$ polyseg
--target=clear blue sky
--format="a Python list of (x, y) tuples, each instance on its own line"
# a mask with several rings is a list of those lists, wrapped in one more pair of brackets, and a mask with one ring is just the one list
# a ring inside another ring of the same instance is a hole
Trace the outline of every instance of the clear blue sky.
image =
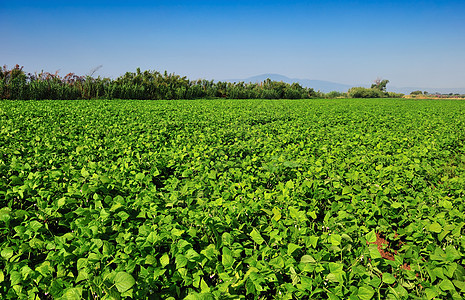
[(0, 0), (0, 64), (13, 65), (17, 63), (25, 66), (25, 71), (59, 71), (63, 75), (69, 72), (85, 74), (98, 65), (104, 65), (95, 75), (116, 77), (127, 71), (133, 71), (137, 68), (171, 72), (191, 78), (220, 79), (243, 78), (264, 73), (279, 73), (290, 77), (325, 80), (348, 84), (368, 84), (378, 77), (389, 79), (392, 86), (447, 87), (465, 87), (465, 1), (284, 1), (89, 1), (42, 1)]

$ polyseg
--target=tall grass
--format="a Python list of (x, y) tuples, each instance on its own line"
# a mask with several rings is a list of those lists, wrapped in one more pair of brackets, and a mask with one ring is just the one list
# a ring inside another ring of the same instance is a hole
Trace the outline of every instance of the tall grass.
[(143, 72), (139, 68), (134, 72), (128, 72), (114, 80), (106, 78), (87, 76), (80, 76), (70, 73), (62, 77), (57, 73), (42, 72), (38, 74), (25, 73), (22, 66), (17, 65), (9, 70), (7, 66), (0, 67), (0, 98), (13, 100), (44, 99), (61, 99), (65, 100), (82, 99), (97, 99), (101, 98), (110, 99), (183, 99), (212, 98), (251, 99), (255, 98), (278, 99), (287, 98), (292, 99), (317, 97), (322, 95), (310, 88), (305, 88), (295, 83), (291, 85), (286, 83), (267, 80), (261, 83), (243, 83), (217, 82), (205, 80), (190, 80), (185, 77), (165, 72), (152, 71), (148, 70)]

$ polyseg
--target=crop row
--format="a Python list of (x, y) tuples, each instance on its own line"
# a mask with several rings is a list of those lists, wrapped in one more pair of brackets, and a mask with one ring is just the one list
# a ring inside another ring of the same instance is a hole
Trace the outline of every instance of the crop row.
[(166, 298), (213, 299), (217, 298), (350, 299), (464, 298), (465, 292), (464, 186), (465, 182), (465, 103), (458, 101), (356, 100), (293, 100), (103, 101), (0, 101), (0, 294), (3, 299), (71, 299)]

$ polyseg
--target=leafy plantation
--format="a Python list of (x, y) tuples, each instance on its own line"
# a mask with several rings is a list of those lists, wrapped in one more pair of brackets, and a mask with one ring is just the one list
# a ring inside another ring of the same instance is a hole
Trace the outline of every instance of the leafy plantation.
[(273, 299), (400, 299), (465, 298), (464, 188), (465, 182), (465, 101), (385, 100), (346, 100), (289, 100), (105, 101), (0, 101), (0, 294), (2, 299), (92, 299), (96, 298), (209, 299)]

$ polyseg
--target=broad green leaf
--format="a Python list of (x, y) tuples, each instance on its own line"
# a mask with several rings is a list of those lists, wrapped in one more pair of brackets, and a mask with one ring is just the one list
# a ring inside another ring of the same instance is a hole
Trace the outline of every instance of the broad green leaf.
[(222, 264), (225, 268), (229, 268), (233, 266), (235, 260), (234, 259), (232, 255), (232, 253), (230, 249), (226, 247), (223, 247), (222, 252)]
[(77, 261), (76, 267), (78, 271), (79, 270), (85, 268), (88, 264), (88, 259), (86, 258), (79, 258)]
[(337, 275), (333, 273), (329, 273), (326, 277), (327, 280), (332, 283), (336, 282), (340, 282), (340, 281)]
[(399, 296), (402, 298), (402, 297), (406, 297), (408, 296), (408, 292), (403, 286), (398, 284), (399, 285), (395, 285), (397, 286), (393, 288), (392, 287), (388, 287), (392, 290)]
[(374, 259), (382, 258), (382, 257), (378, 249), (377, 245), (370, 244), (369, 246), (369, 250), (370, 256), (373, 260)]
[(272, 209), (273, 215), (272, 219), (276, 221), (279, 221), (280, 220), (282, 216), (281, 211), (277, 208), (275, 207)]
[(175, 228), (174, 227), (171, 231), (171, 234), (174, 236), (180, 237), (185, 231), (186, 230), (182, 230)]
[(358, 296), (360, 299), (361, 300), (371, 300), (373, 297), (375, 293), (374, 289), (371, 287), (366, 285), (361, 287), (358, 290)]
[(452, 278), (454, 274), (457, 269), (458, 266), (457, 263), (451, 263), (446, 266), (445, 267), (445, 272), (444, 272), (447, 277)]
[(435, 222), (430, 225), (429, 224), (428, 230), (436, 233), (440, 233), (442, 231), (442, 227), (439, 223)]
[(255, 294), (256, 292), (255, 284), (253, 282), (250, 278), (248, 280), (247, 278), (245, 285), (246, 291), (246, 295), (251, 294)]
[(446, 256), (446, 255), (443, 250), (439, 247), (436, 247), (434, 253), (430, 255), (430, 258), (433, 260), (440, 261), (444, 261)]
[[(143, 263), (150, 265), (156, 266), (157, 262), (156, 258), (152, 255), (151, 256), (150, 254), (145, 257), (145, 262)], [(161, 262), (161, 259), (160, 260)]]
[(73, 287), (75, 288), (68, 288), (64, 293), (61, 299), (64, 300), (80, 300), (81, 298), (82, 290), (81, 288), (77, 288)]
[(122, 221), (124, 221), (128, 219), (130, 215), (126, 212), (125, 211), (121, 211), (116, 214)]
[(338, 217), (342, 220), (348, 217), (349, 215), (346, 211), (342, 210), (338, 211)]
[(132, 275), (129, 274), (125, 272), (118, 272), (115, 277), (114, 279), (114, 283), (117, 289), (120, 293), (124, 293), (125, 292), (134, 286), (135, 282), (135, 280)]
[(163, 275), (167, 270), (167, 269), (156, 268), (153, 272), (153, 278), (156, 280), (158, 277)]
[(288, 244), (287, 254), (291, 256), (294, 251), (296, 251), (296, 250), (301, 248), (301, 246), (291, 243)]
[(402, 203), (397, 202), (393, 202), (391, 205), (391, 207), (393, 207), (395, 209), (402, 207)]
[(333, 235), (329, 236), (329, 240), (330, 242), (333, 246), (337, 246), (341, 244), (341, 240), (342, 240), (341, 236), (338, 234), (331, 234)]
[(278, 256), (270, 260), (269, 264), (275, 268), (277, 269), (281, 269), (285, 267), (285, 263), (282, 257), (280, 256)]
[(448, 245), (445, 250), (446, 257), (445, 257), (447, 261), (452, 262), (461, 258), (462, 257), (458, 251), (456, 250), (454, 246), (450, 245)]
[(301, 277), (300, 278), (300, 285), (298, 287), (299, 289), (310, 290), (311, 290), (313, 285), (313, 281), (312, 279), (308, 277), (303, 276)]
[(114, 212), (120, 208), (124, 207), (123, 204), (122, 204), (118, 202), (116, 203), (114, 203), (111, 207), (109, 211), (112, 212)]
[(102, 220), (106, 220), (111, 214), (106, 211), (105, 209), (101, 209), (100, 212), (100, 218), (102, 218)]
[(317, 215), (315, 211), (311, 211), (309, 214), (311, 218), (315, 220), (316, 218), (317, 220)]
[(10, 282), (12, 286), (20, 284), (22, 280), (22, 278), (21, 274), (17, 271), (11, 271), (10, 276)]
[(100, 175), (102, 176), (99, 176), (99, 178), (102, 182), (102, 183), (106, 184), (110, 182), (111, 181), (110, 178), (104, 175)]
[(439, 284), (439, 288), (440, 286), (441, 290), (446, 291), (451, 290), (455, 290), (455, 288), (453, 284), (450, 280), (446, 279), (442, 280)]
[(426, 299), (430, 300), (438, 296), (438, 293), (434, 290), (430, 288), (427, 288), (425, 289)]
[(344, 195), (348, 194), (352, 192), (352, 187), (350, 186), (344, 186), (342, 191), (342, 195)]
[(165, 255), (164, 253), (160, 259), (160, 263), (162, 266), (163, 267), (164, 267), (169, 264), (170, 261), (169, 256), (166, 252)]
[(208, 260), (212, 260), (216, 255), (217, 251), (215, 245), (211, 244), (205, 248), (205, 249), (201, 251), (201, 254), (205, 256)]
[(35, 220), (31, 222), (30, 222), (28, 226), (32, 231), (36, 232), (41, 228), (44, 226), (39, 222)]
[(441, 267), (437, 267), (432, 270), (432, 274), (435, 274), (433, 275), (442, 279), (445, 279), (446, 278), (444, 274), (444, 269)]
[(376, 242), (377, 238), (376, 234), (374, 230), (371, 231), (365, 235), (365, 237), (368, 243), (372, 243)]
[(83, 167), (81, 170), (81, 174), (83, 178), (84, 177), (86, 178), (90, 176), (88, 175), (90, 175), (88, 171)]
[(441, 204), (444, 208), (449, 210), (453, 208), (452, 202), (451, 202), (447, 200), (443, 200)]
[(209, 292), (210, 290), (210, 289), (208, 285), (204, 280), (202, 277), (200, 284), (200, 286), (202, 293)]
[(222, 241), (224, 244), (225, 245), (231, 245), (233, 243), (233, 239), (230, 233), (226, 232), (224, 233), (223, 233), (222, 237)]
[(208, 178), (211, 179), (216, 179), (217, 173), (215, 170), (211, 170), (208, 174)]
[(36, 271), (37, 271), (45, 277), (46, 277), (50, 274), (51, 274), (55, 271), (50, 262), (48, 261), (44, 261), (42, 264), (36, 267)]
[(251, 237), (254, 242), (260, 245), (264, 242), (264, 240), (258, 231), (254, 228), (250, 234)]
[(463, 281), (457, 280), (453, 280), (453, 284), (463, 292), (465, 292), (465, 282)]
[(0, 210), (0, 221), (5, 222), (9, 221), (11, 218), (10, 213), (11, 215), (11, 209), (9, 207), (5, 207), (1, 209)]
[(78, 273), (78, 275), (76, 279), (76, 282), (79, 282), (80, 281), (89, 279), (89, 275), (87, 271), (83, 270), (80, 270)]
[(59, 208), (66, 204), (66, 198), (63, 197), (61, 198), (57, 201), (57, 204)]
[(382, 281), (385, 283), (389, 284), (393, 284), (396, 280), (396, 279), (392, 274), (388, 273), (386, 273), (386, 272), (382, 274)]
[(196, 261), (200, 256), (195, 250), (191, 249), (189, 249), (185, 254), (186, 258), (190, 261)]
[(312, 247), (315, 248), (317, 247), (319, 237), (315, 236), (310, 236), (309, 239), (309, 241)]
[(297, 273), (293, 267), (290, 267), (289, 272), (290, 270), (290, 275), (292, 282), (293, 285), (296, 285), (300, 280), (300, 279)]
[(8, 260), (13, 256), (14, 252), (12, 248), (7, 247), (7, 248), (2, 249), (1, 252), (1, 256), (6, 260)]
[(183, 255), (181, 254), (177, 254), (175, 258), (176, 268), (177, 270), (186, 266), (188, 262), (188, 259)]
[(294, 189), (294, 182), (292, 180), (288, 180), (290, 181), (287, 181), (285, 186), (286, 186), (287, 189)]
[(330, 272), (333, 273), (338, 273), (343, 272), (343, 269), (344, 265), (339, 263), (330, 262), (329, 264)]
[[(376, 276), (374, 277), (370, 280), (368, 284), (374, 288), (376, 289), (381, 285), (382, 281), (379, 277)], [(366, 273), (366, 271), (365, 269), (363, 269), (365, 272), (362, 273)]]
[(303, 263), (314, 263), (317, 261), (310, 255), (306, 255), (302, 256), (302, 257), (300, 262)]

